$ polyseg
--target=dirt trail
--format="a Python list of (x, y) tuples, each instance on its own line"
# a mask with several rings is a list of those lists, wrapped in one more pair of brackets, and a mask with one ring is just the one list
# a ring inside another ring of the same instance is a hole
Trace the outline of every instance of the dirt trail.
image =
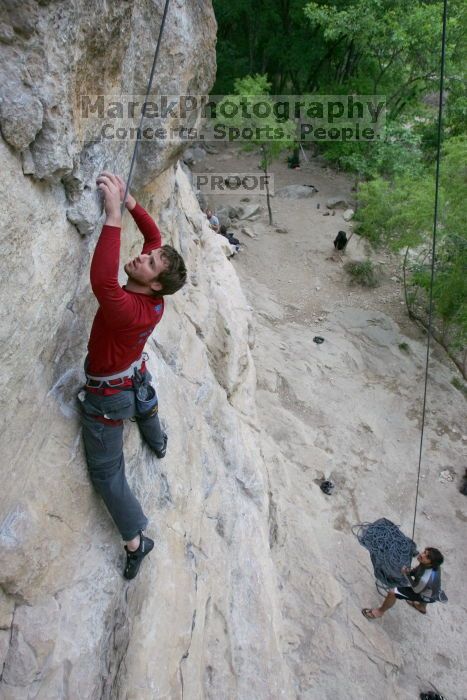
[[(272, 545), (279, 587), (283, 592), (284, 654), (297, 680), (297, 698), (414, 698), (433, 683), (449, 698), (467, 699), (466, 640), (461, 617), (467, 612), (463, 590), (467, 574), (464, 528), (467, 517), (467, 499), (458, 492), (458, 484), (467, 460), (467, 412), (464, 398), (449, 382), (458, 372), (436, 345), (432, 355), (416, 540), (419, 547), (436, 546), (444, 552), (443, 585), (449, 596), (449, 606), (433, 605), (425, 618), (400, 603), (379, 622), (364, 621), (359, 608), (378, 604), (369, 558), (350, 532), (353, 524), (386, 516), (411, 534), (419, 446), (425, 347), (424, 335), (406, 319), (399, 278), (399, 260), (386, 254), (370, 254), (382, 269), (381, 284), (375, 291), (350, 287), (341, 263), (332, 260), (334, 238), (338, 230), (352, 231), (339, 209), (334, 216), (324, 216), (326, 198), (342, 194), (352, 198), (351, 179), (312, 162), (297, 170), (289, 170), (283, 162), (274, 164), (275, 191), (288, 184), (313, 184), (319, 191), (310, 199), (273, 199), (274, 227), (268, 227), (265, 197), (249, 197), (263, 206), (259, 220), (247, 226), (256, 231), (257, 239), (241, 234), (242, 221), (234, 232), (246, 246), (233, 260), (256, 320), (255, 362), (258, 380), (257, 400), (269, 468)], [(194, 167), (198, 171), (242, 173), (256, 171), (258, 155), (223, 150)], [(344, 258), (365, 258), (365, 243), (354, 235)], [(228, 194), (209, 198), (212, 209), (238, 204), (241, 197)], [(335, 495), (323, 496), (317, 485), (324, 476), (336, 482)], [(315, 334), (325, 338), (321, 346), (312, 343)]]

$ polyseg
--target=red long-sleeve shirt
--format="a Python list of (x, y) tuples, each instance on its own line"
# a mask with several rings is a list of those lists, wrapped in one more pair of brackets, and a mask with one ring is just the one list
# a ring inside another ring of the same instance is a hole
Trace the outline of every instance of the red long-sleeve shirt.
[[(120, 228), (104, 225), (101, 232), (92, 260), (90, 273), (91, 285), (99, 304), (99, 308), (94, 319), (88, 345), (88, 359), (87, 370), (90, 374), (100, 376), (115, 374), (127, 368), (141, 356), (146, 341), (163, 315), (164, 307), (164, 298), (127, 291), (118, 284), (118, 274), (120, 255)], [(153, 218), (137, 203), (131, 213), (144, 238), (142, 253), (146, 254), (155, 249), (161, 247), (161, 234)]]

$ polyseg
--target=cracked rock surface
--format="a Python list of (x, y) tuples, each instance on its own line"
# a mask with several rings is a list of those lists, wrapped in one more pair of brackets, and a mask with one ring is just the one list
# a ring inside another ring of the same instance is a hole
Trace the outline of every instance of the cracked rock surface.
[[(464, 502), (425, 488), (421, 500), (433, 519), (424, 523), (423, 538), (436, 539), (449, 559), (446, 581), (452, 605), (430, 612), (431, 636), (414, 612), (409, 625), (400, 607), (382, 623), (368, 624), (359, 611), (375, 597), (368, 557), (348, 531), (353, 521), (387, 515), (396, 520), (412, 501), (401, 469), (394, 476), (380, 464), (414, 459), (418, 420), (415, 396), (422, 370), (423, 346), (414, 340), (408, 357), (396, 348), (403, 337), (389, 315), (371, 308), (319, 310), (325, 343), (320, 350), (311, 341), (316, 330), (283, 279), (291, 236), (299, 236), (291, 221), (278, 221), (289, 234), (277, 236), (258, 220), (247, 251), (229, 261), (229, 244), (208, 227), (185, 171), (177, 165), (178, 145), (148, 144), (142, 147), (135, 184), (137, 198), (158, 221), (165, 241), (181, 251), (189, 269), (190, 284), (168, 301), (164, 318), (147, 344), (150, 371), (156, 379), (162, 422), (170, 437), (166, 459), (159, 461), (142, 445), (136, 426), (128, 421), (124, 437), (128, 478), (151, 521), (147, 532), (157, 542), (136, 580), (128, 585), (121, 576), (124, 557), (120, 539), (87, 476), (74, 399), (83, 381), (82, 365), (96, 303), (89, 286), (89, 264), (102, 219), (94, 184), (95, 174), (105, 165), (125, 175), (131, 152), (131, 144), (83, 143), (77, 99), (80, 94), (144, 90), (163, 2), (3, 1), (0, 10), (1, 241), (1, 362), (0, 619), (0, 698), (7, 700), (201, 700), (320, 700), (415, 697), (420, 679), (438, 677), (448, 697), (462, 699), (464, 598), (450, 581), (465, 581), (462, 532), (450, 526), (452, 511), (465, 526)], [(210, 2), (173, 0), (158, 76), (160, 89), (169, 93), (206, 91), (214, 80), (215, 23)], [(449, 384), (449, 371), (437, 360), (435, 386), (445, 402), (432, 417), (428, 478), (462, 458), (464, 405)], [(282, 201), (284, 217), (300, 216), (300, 264), (293, 273), (303, 296), (326, 288), (320, 235), (309, 236), (310, 206), (317, 207), (314, 199)], [(142, 240), (127, 215), (123, 224), (122, 261), (139, 253)], [(338, 487), (328, 502), (315, 480), (332, 474)], [(336, 433), (335, 413), (345, 416), (345, 428)], [(308, 265), (318, 258), (311, 285)], [(421, 637), (428, 653), (417, 654)]]

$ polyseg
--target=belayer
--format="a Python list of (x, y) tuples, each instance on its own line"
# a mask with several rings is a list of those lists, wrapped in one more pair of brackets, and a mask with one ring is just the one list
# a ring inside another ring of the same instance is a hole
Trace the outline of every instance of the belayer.
[(441, 589), (441, 575), (440, 568), (444, 560), (443, 556), (437, 548), (428, 547), (416, 557), (419, 563), (415, 568), (402, 567), (402, 573), (406, 575), (410, 582), (409, 586), (399, 586), (389, 591), (381, 606), (374, 609), (366, 608), (362, 609), (362, 614), (370, 620), (382, 617), (386, 611), (394, 605), (397, 599), (402, 599), (422, 614), (426, 614), (426, 604), (439, 601), (444, 594)]
[(120, 256), (121, 216), (120, 204), (125, 192), (125, 184), (122, 179), (105, 171), (97, 179), (98, 186), (104, 197), (106, 219), (92, 258), (90, 274), (92, 290), (100, 304), (92, 326), (85, 365), (86, 385), (79, 395), (85, 452), (91, 481), (100, 494), (124, 541), (126, 553), (125, 578), (134, 579), (144, 557), (153, 549), (154, 541), (143, 534), (148, 522), (140, 504), (127, 483), (123, 450), (123, 418), (135, 418), (142, 437), (159, 459), (165, 456), (168, 436), (162, 431), (159, 420), (157, 396), (145, 364), (144, 345), (164, 313), (164, 296), (175, 293), (185, 284), (187, 276), (184, 260), (173, 247), (161, 244), (161, 234), (153, 219), (131, 195), (127, 197), (126, 206), (144, 237), (142, 252), (123, 267), (129, 279), (123, 288), (117, 283)]

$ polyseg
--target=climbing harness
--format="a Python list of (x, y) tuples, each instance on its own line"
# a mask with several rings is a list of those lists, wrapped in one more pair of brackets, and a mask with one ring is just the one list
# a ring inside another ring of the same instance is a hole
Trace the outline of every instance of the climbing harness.
[(112, 383), (112, 385), (116, 385), (121, 384), (133, 377), (134, 372), (142, 369), (145, 362), (148, 358), (148, 354), (144, 352), (139, 359), (134, 362), (127, 368), (118, 373), (110, 375), (104, 376), (91, 375), (86, 372), (86, 378), (91, 381), (103, 383)]

